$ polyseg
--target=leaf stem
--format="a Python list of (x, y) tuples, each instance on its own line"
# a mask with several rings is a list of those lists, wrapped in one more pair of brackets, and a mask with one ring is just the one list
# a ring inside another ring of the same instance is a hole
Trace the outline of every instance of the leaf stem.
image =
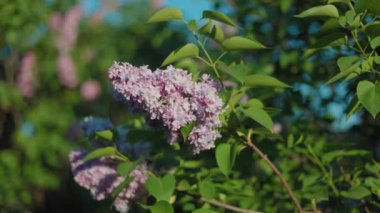
[(222, 208), (236, 212), (241, 213), (261, 213), (256, 211), (241, 208), (237, 207), (224, 203), (221, 202), (214, 199), (207, 199), (202, 197), (201, 200), (202, 201), (218, 207)]
[(295, 196), (291, 188), (286, 180), (278, 169), (268, 157), (252, 142), (251, 137), (252, 133), (252, 129), (250, 129), (248, 133), (247, 140), (246, 144), (264, 160), (270, 167), (273, 171), (279, 178), (283, 186), (286, 190), (295, 206), (296, 206), (297, 210), (301, 213), (305, 212), (300, 204), (298, 200)]

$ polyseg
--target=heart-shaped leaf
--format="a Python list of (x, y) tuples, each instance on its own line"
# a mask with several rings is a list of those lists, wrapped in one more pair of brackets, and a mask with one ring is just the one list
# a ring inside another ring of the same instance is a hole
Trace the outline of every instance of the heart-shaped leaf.
[(357, 95), (360, 102), (364, 107), (366, 109), (370, 112), (374, 119), (380, 110), (380, 84), (375, 84), (369, 81), (365, 80), (362, 81), (360, 81), (357, 87)]
[(169, 174), (168, 174), (162, 178), (151, 176), (148, 179), (145, 185), (149, 193), (154, 196), (157, 200), (158, 201), (162, 200), (167, 201), (169, 201), (170, 197), (174, 191), (175, 187), (175, 179), (173, 175)]

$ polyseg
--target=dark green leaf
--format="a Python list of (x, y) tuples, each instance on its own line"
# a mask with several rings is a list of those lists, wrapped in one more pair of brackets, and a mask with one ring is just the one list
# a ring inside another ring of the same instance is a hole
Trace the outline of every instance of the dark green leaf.
[(207, 10), (203, 12), (203, 14), (202, 18), (206, 18), (210, 19), (227, 24), (233, 26), (237, 26), (234, 21), (233, 21), (227, 16), (220, 12), (216, 11), (211, 11)]
[(271, 118), (268, 114), (267, 112), (260, 108), (251, 108), (253, 107), (246, 109), (241, 109), (242, 112), (248, 117), (252, 119), (263, 126), (271, 132), (273, 131), (273, 122)]
[(187, 23), (189, 24), (187, 25), (189, 30), (193, 32), (193, 33), (196, 32), (197, 32), (197, 25), (195, 20), (191, 20)]
[(355, 5), (355, 9), (359, 12), (369, 11), (371, 13), (375, 15), (380, 15), (380, 0), (356, 0)]
[(360, 102), (371, 114), (374, 119), (380, 110), (380, 84), (375, 84), (369, 81), (365, 80), (361, 81), (360, 81), (357, 87), (357, 95)]
[(211, 32), (211, 30), (213, 26), (212, 21), (208, 21), (206, 24), (201, 27), (198, 31), (200, 34), (205, 34)]
[(313, 44), (311, 47), (312, 48), (322, 48), (328, 46), (338, 46), (342, 45), (346, 43), (346, 34), (342, 32), (332, 32), (334, 33), (330, 33), (318, 38)]
[(203, 209), (198, 209), (193, 211), (192, 213), (217, 213), (217, 212), (212, 210), (206, 209), (201, 208)]
[(162, 64), (162, 66), (164, 66), (177, 61), (184, 58), (189, 57), (199, 56), (199, 51), (197, 46), (193, 44), (189, 43), (175, 51), (171, 52), (169, 56), (166, 58)]
[(339, 17), (339, 13), (337, 9), (334, 5), (322, 5), (324, 6), (319, 6), (313, 7), (295, 16), (295, 17), (302, 18), (318, 16), (325, 16), (329, 17), (338, 18)]
[(126, 177), (121, 184), (118, 185), (112, 193), (112, 195), (110, 195), (114, 198), (116, 198), (129, 184), (133, 179), (133, 177), (129, 176), (130, 177)]
[(346, 57), (342, 57), (338, 59), (338, 67), (339, 67), (341, 72), (331, 78), (327, 81), (327, 84), (330, 84), (346, 76), (355, 71), (359, 68), (360, 64), (360, 58), (356, 56), (350, 56)]
[(371, 38), (370, 44), (373, 50), (374, 49), (375, 49), (380, 46), (380, 36), (376, 37), (372, 39)]
[(173, 7), (169, 7), (158, 11), (151, 16), (147, 22), (150, 23), (166, 21), (173, 20), (182, 20), (183, 18), (182, 11), (177, 8)]
[(290, 86), (284, 83), (273, 77), (266, 75), (259, 74), (255, 74), (246, 77), (244, 83), (245, 86), (250, 87), (276, 87), (285, 88), (290, 87)]
[(87, 154), (83, 159), (83, 161), (87, 161), (95, 159), (102, 157), (108, 156), (112, 156), (112, 155), (116, 154), (117, 151), (115, 147), (103, 147), (105, 148), (100, 148), (93, 151)]
[(235, 36), (224, 40), (222, 44), (224, 48), (225, 48), (228, 50), (246, 50), (261, 49), (265, 49), (266, 47), (258, 41), (246, 38), (239, 36)]

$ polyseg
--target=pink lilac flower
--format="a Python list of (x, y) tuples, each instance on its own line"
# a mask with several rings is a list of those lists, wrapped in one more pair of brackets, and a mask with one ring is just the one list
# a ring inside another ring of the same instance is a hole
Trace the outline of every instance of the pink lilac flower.
[[(95, 200), (102, 200), (111, 195), (116, 189), (126, 178), (118, 174), (117, 169), (117, 162), (110, 157), (104, 157), (84, 162), (81, 159), (86, 155), (86, 151), (72, 151), (69, 156), (74, 179), (81, 187), (88, 189)], [(128, 212), (129, 208), (129, 202), (137, 198), (147, 179), (147, 169), (145, 164), (139, 164), (129, 175), (133, 178), (126, 188), (121, 191), (117, 196), (113, 204), (117, 211), (122, 212)]]
[(35, 54), (32, 52), (27, 52), (23, 57), (21, 61), (20, 71), (18, 76), (17, 79), (17, 84), (20, 90), (22, 96), (27, 97), (32, 97), (34, 93), (35, 81), (34, 83), (33, 73), (33, 69), (35, 62)]
[(101, 88), (98, 82), (99, 81), (93, 80), (88, 80), (82, 83), (80, 90), (81, 95), (84, 99), (88, 101), (92, 101), (96, 99), (101, 93)]
[(64, 85), (70, 88), (73, 88), (77, 86), (78, 82), (77, 76), (76, 73), (76, 68), (73, 59), (66, 53), (60, 53), (57, 60), (57, 66), (59, 73), (58, 72), (59, 76), (60, 82)]
[(203, 150), (213, 149), (215, 140), (221, 136), (217, 129), (221, 124), (219, 117), (222, 111), (223, 102), (217, 94), (219, 88), (218, 84), (207, 75), (203, 75), (200, 82), (194, 82), (191, 76), (187, 71), (170, 66), (164, 70), (157, 69), (154, 73), (147, 66), (135, 67), (127, 63), (114, 63), (109, 70), (109, 78), (112, 82), (117, 93), (121, 95), (128, 101), (148, 114), (149, 118), (153, 120), (160, 120), (165, 127), (169, 130), (169, 142), (174, 142), (178, 140), (179, 136), (179, 130), (185, 126), (194, 123), (195, 126), (187, 138), (194, 154), (196, 154)]

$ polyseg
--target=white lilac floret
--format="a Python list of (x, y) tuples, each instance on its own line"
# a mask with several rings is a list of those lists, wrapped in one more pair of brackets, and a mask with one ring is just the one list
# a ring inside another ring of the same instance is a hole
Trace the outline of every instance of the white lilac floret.
[(164, 70), (157, 69), (153, 73), (147, 66), (135, 67), (127, 63), (114, 63), (109, 70), (109, 78), (112, 82), (116, 92), (138, 109), (147, 113), (148, 117), (153, 120), (160, 120), (164, 126), (168, 128), (169, 132), (169, 142), (178, 141), (180, 129), (189, 124), (195, 124), (188, 138), (192, 151), (196, 154), (203, 150), (213, 149), (215, 140), (221, 136), (217, 129), (221, 124), (219, 117), (222, 111), (222, 101), (217, 94), (218, 86), (207, 74), (202, 75), (200, 82), (194, 82), (191, 76), (187, 71), (170, 66)]

